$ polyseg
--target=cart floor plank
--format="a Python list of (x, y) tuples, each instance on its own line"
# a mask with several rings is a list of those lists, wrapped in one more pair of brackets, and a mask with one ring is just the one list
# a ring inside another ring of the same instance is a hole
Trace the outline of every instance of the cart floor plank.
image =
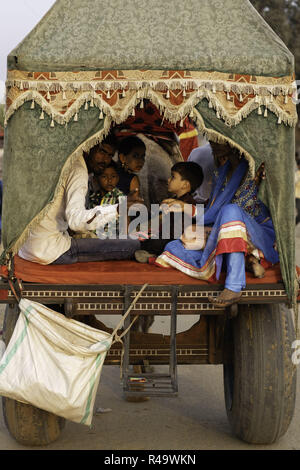
[[(93, 284), (110, 285), (131, 285), (142, 285), (146, 283), (154, 285), (201, 285), (206, 286), (212, 283), (193, 278), (173, 268), (165, 268), (147, 264), (142, 264), (135, 261), (108, 261), (77, 263), (69, 265), (42, 265), (24, 260), (18, 256), (14, 256), (14, 276), (24, 282), (65, 285), (89, 285)], [(260, 279), (256, 278), (250, 273), (246, 273), (247, 285), (252, 284), (274, 284), (281, 283), (282, 280), (279, 263), (267, 269), (264, 278)], [(224, 285), (225, 275), (223, 272), (220, 277), (219, 281), (213, 280), (213, 284)], [(6, 266), (2, 266), (1, 272), (4, 279), (8, 274)]]

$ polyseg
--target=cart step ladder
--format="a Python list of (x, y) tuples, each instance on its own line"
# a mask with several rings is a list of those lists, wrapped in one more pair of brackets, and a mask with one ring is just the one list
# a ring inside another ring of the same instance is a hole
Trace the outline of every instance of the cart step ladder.
[[(123, 373), (123, 392), (125, 397), (158, 397), (169, 396), (178, 396), (177, 362), (176, 357), (176, 322), (177, 298), (178, 288), (175, 286), (171, 286), (171, 304), (170, 327), (170, 348), (169, 373), (155, 373), (147, 372), (147, 365), (148, 361), (145, 361), (141, 368), (145, 368), (146, 372), (137, 373), (130, 369), (130, 330), (124, 337), (124, 350)], [(131, 288), (127, 285), (124, 295), (124, 311), (126, 312), (131, 302)], [(130, 317), (125, 318), (124, 330), (130, 325)]]

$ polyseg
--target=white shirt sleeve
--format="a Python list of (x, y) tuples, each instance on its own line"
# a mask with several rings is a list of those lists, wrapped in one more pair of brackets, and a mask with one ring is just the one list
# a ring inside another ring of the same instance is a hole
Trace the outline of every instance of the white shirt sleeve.
[[(71, 230), (76, 231), (94, 230), (105, 226), (107, 222), (111, 221), (118, 216), (117, 209), (117, 205), (111, 205), (97, 206), (88, 210), (85, 208), (86, 196), (88, 189), (88, 173), (86, 168), (82, 164), (80, 165), (75, 163), (73, 168), (66, 183), (65, 192), (65, 213), (67, 222)], [(97, 214), (93, 221), (89, 225), (87, 222), (96, 214)]]

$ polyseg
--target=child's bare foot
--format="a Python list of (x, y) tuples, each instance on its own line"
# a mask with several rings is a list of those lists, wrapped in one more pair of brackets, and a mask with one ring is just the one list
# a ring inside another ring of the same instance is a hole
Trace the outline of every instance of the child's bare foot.
[(259, 278), (263, 278), (265, 274), (265, 269), (261, 265), (257, 259), (253, 256), (249, 256), (246, 260), (246, 268), (248, 271), (253, 273), (254, 277)]

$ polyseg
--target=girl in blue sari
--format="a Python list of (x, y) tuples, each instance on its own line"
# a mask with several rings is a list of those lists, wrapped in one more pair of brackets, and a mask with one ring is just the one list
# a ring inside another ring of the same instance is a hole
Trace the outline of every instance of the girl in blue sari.
[(206, 207), (202, 218), (197, 223), (211, 229), (204, 248), (200, 250), (186, 249), (184, 239), (173, 241), (166, 245), (165, 250), (156, 260), (156, 264), (164, 266), (171, 266), (197, 279), (210, 280), (219, 279), (223, 262), (226, 263), (226, 273), (225, 288), (217, 298), (212, 297), (208, 300), (218, 307), (225, 307), (238, 301), (242, 294), (242, 289), (246, 287), (245, 264), (246, 255), (251, 261), (252, 270), (257, 277), (262, 277), (263, 268), (257, 259), (264, 258), (272, 264), (278, 262), (278, 254), (274, 247), (275, 241), (275, 233), (268, 209), (258, 198), (258, 180), (250, 177), (247, 160), (240, 158), (239, 153), (227, 144), (219, 146), (212, 145), (215, 157), (222, 158), (227, 158), (227, 162), (219, 167), (210, 198)]

